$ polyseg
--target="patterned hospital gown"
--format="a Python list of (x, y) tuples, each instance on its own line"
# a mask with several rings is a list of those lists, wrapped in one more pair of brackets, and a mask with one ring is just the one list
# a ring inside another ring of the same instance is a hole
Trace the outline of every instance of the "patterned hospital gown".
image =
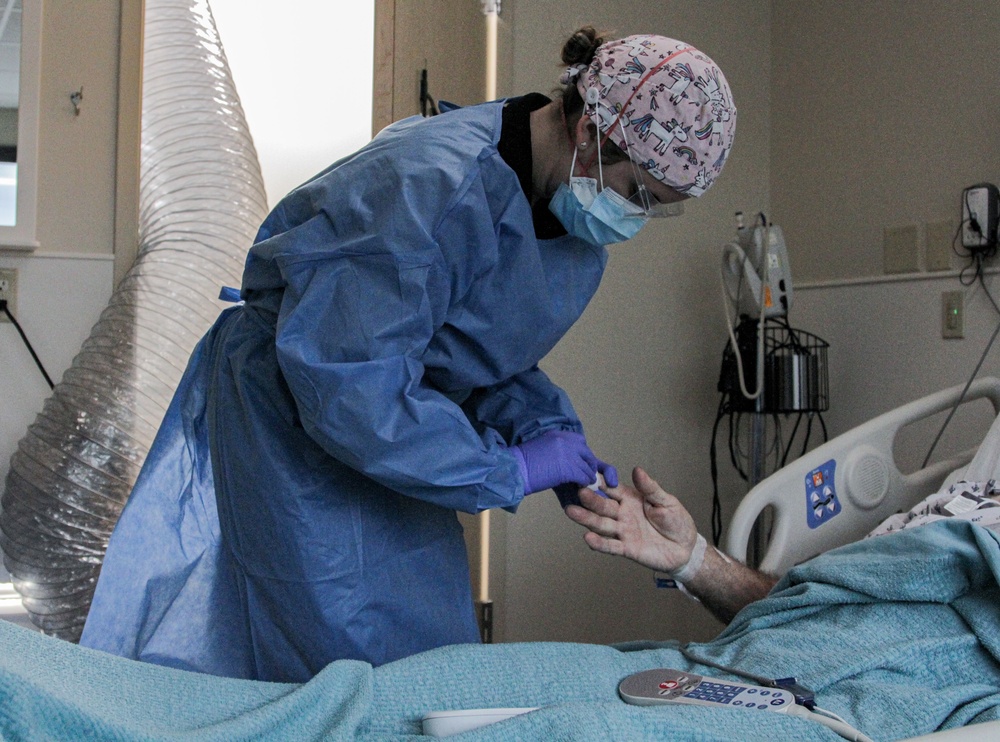
[(946, 518), (958, 518), (976, 523), (995, 532), (1000, 533), (1000, 490), (997, 486), (996, 481), (991, 479), (984, 483), (963, 481), (956, 482), (945, 490), (928, 496), (908, 512), (892, 515), (866, 536), (868, 538), (879, 536), (922, 525)]

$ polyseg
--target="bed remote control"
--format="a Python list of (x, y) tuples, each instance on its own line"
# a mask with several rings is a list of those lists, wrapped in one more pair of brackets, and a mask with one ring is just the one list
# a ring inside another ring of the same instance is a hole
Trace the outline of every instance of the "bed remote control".
[(786, 711), (795, 704), (794, 694), (785, 690), (705, 677), (693, 673), (670, 669), (655, 669), (637, 673), (626, 678), (619, 684), (619, 694), (625, 702), (636, 705), (654, 705), (675, 703), (730, 707), (752, 710)]

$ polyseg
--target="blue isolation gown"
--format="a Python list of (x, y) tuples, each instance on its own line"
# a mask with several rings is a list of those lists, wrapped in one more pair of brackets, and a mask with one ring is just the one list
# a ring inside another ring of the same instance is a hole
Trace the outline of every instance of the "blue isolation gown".
[(195, 350), (109, 545), (81, 644), (136, 659), (225, 676), (295, 682), (307, 680), (334, 659), (352, 658), (379, 664), (445, 644), (479, 641), (462, 530), (455, 513), (518, 505), (525, 487), (508, 446), (553, 429), (582, 430), (567, 396), (536, 366), (578, 318), (595, 292), (606, 264), (607, 252), (572, 237), (536, 240), (529, 204), (515, 174), (498, 153), (502, 104), (492, 103), (396, 123), (357, 153), (335, 164), (287, 196), (265, 220), (247, 260), (241, 295), (246, 303), (226, 310)]

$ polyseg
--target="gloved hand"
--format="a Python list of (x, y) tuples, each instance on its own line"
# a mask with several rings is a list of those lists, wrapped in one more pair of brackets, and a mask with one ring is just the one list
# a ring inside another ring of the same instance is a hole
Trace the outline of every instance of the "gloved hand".
[[(578, 494), (580, 486), (574, 483), (567, 483), (553, 487), (561, 506), (565, 509), (568, 505), (582, 505)], [(604, 478), (604, 483), (609, 487), (618, 487), (618, 474), (615, 467), (598, 459), (598, 470)], [(587, 486), (592, 490), (603, 497), (608, 496), (598, 488), (600, 482), (596, 481)]]
[(588, 486), (596, 480), (596, 475), (599, 470), (610, 486), (617, 486), (618, 481), (617, 472), (613, 467), (601, 461), (591, 452), (582, 434), (569, 431), (551, 431), (510, 449), (517, 459), (525, 486), (525, 495), (552, 488), (562, 484), (572, 483), (579, 486)]

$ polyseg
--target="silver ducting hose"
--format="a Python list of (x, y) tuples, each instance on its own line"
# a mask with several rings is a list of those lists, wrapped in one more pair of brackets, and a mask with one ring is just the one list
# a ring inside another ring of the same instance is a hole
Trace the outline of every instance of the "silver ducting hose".
[(215, 320), (223, 305), (217, 300), (221, 285), (239, 286), (245, 255), (266, 212), (266, 200), (257, 157), (207, 0), (146, 0), (143, 74), (139, 252), (134, 265), (115, 291), (96, 325), (13, 454), (0, 509), (0, 542), (6, 567), (32, 621), (46, 633), (77, 642), (88, 611), (107, 544), (195, 344)]

